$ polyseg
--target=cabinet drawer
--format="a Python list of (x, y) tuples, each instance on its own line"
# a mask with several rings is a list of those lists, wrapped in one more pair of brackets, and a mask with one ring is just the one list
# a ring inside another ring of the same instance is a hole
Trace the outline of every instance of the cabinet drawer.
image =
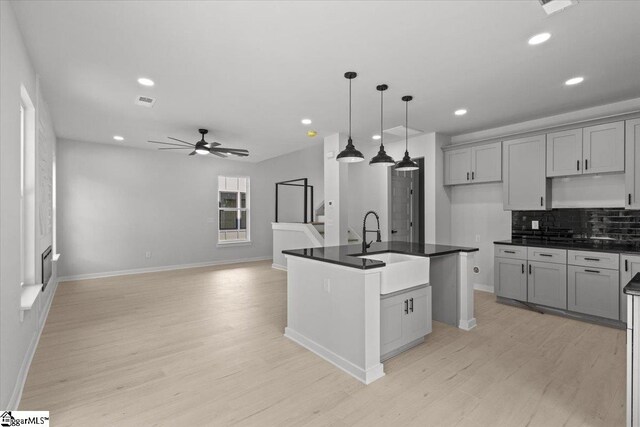
[(495, 245), (495, 254), (494, 252), (495, 257), (507, 258), (525, 260), (527, 259), (527, 247), (506, 245)]
[(566, 264), (567, 258), (567, 250), (553, 249), (532, 247), (528, 247), (528, 251), (527, 258), (530, 261), (538, 261), (545, 262), (562, 264)]
[(579, 251), (569, 250), (567, 253), (567, 264), (571, 265), (619, 270), (619, 254), (584, 251)]

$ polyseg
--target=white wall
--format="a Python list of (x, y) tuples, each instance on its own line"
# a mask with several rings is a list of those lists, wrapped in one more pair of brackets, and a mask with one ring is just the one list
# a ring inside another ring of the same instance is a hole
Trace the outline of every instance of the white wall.
[[(452, 186), (451, 191), (451, 241), (452, 245), (478, 247), (480, 251), (475, 255), (475, 266), (479, 267), (480, 271), (472, 275), (473, 283), (481, 285), (487, 289), (493, 289), (494, 250), (493, 241), (511, 239), (511, 211), (503, 211), (502, 188), (502, 182), (493, 183)], [(477, 236), (480, 241), (475, 241)]]
[[(146, 269), (155, 269), (172, 266), (215, 263), (271, 257), (272, 247), (271, 223), (275, 215), (275, 182), (308, 176), (318, 192), (322, 193), (322, 163), (321, 148), (317, 146), (259, 163), (253, 163), (207, 157), (181, 155), (153, 150), (134, 149), (124, 146), (61, 140), (58, 146), (58, 248), (62, 254), (60, 275), (66, 277), (86, 277)], [(250, 211), (251, 244), (239, 246), (217, 246), (217, 179), (218, 175), (250, 176)], [(152, 258), (144, 257), (148, 250)]]
[[(26, 311), (24, 319), (20, 320), (20, 216), (20, 117), (19, 113), (21, 85), (25, 87), (35, 107), (36, 135), (35, 239), (34, 245), (36, 269), (34, 276), (40, 278), (40, 253), (52, 243), (52, 225), (48, 217), (54, 208), (46, 190), (52, 183), (53, 154), (55, 150), (55, 134), (39, 90), (37, 77), (30, 61), (9, 2), (1, 1), (0, 6), (0, 125), (0, 409), (16, 409), (31, 359), (47, 314), (56, 286), (55, 275), (45, 292), (40, 294), (32, 310)], [(44, 222), (40, 227), (40, 213)]]

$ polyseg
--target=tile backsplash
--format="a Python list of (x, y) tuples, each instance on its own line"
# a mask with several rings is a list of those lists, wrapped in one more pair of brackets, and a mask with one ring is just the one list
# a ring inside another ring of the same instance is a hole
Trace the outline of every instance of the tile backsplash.
[[(595, 237), (610, 238), (630, 242), (640, 242), (640, 210), (627, 210), (623, 208), (583, 208), (579, 209), (555, 209), (548, 211), (512, 211), (512, 237), (549, 237), (583, 239), (587, 239)], [(539, 221), (539, 230), (532, 230), (532, 221)]]

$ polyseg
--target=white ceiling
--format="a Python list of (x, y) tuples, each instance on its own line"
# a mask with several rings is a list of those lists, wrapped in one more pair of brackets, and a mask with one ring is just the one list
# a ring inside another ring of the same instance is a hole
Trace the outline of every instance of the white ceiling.
[[(232, 147), (251, 149), (253, 162), (316, 144), (327, 134), (347, 130), (347, 83), (342, 74), (350, 69), (360, 74), (354, 81), (353, 127), (356, 145), (369, 143), (379, 128), (379, 95), (374, 86), (387, 82), (385, 129), (404, 123), (402, 95), (412, 94), (409, 127), (454, 135), (640, 96), (640, 1), (581, 1), (577, 6), (547, 17), (537, 0), (522, 1), (338, 2), (297, 2), (75, 1), (14, 1), (14, 7), (29, 50), (39, 74), (59, 137), (85, 141), (121, 144), (112, 140), (112, 135), (124, 135), (126, 145), (154, 148), (147, 139), (166, 140), (166, 135), (196, 141), (198, 127), (209, 127), (212, 138)], [(545, 30), (553, 34), (550, 41), (534, 48), (527, 44), (528, 37)], [(157, 97), (154, 109), (134, 105), (137, 94)], [(562, 82), (575, 75), (585, 76), (584, 84), (566, 88)], [(154, 88), (142, 88), (135, 80), (143, 75), (157, 82)], [(453, 110), (463, 107), (470, 111), (465, 117), (454, 117)], [(304, 134), (310, 127), (319, 133), (313, 140)], [(314, 121), (308, 128), (299, 123), (304, 116)]]

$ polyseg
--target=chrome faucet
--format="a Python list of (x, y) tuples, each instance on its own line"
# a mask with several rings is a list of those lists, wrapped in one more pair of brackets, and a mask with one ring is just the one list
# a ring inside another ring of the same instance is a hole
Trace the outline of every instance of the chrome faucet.
[[(376, 242), (381, 242), (381, 235), (379, 217), (375, 211), (371, 210), (366, 213), (364, 217), (363, 223), (362, 236), (363, 241), (362, 244), (364, 253), (372, 245), (373, 241), (366, 243), (366, 234), (375, 232), (377, 236)], [(366, 223), (367, 219), (370, 214), (372, 214), (375, 216), (377, 223), (377, 230), (366, 230)]]

